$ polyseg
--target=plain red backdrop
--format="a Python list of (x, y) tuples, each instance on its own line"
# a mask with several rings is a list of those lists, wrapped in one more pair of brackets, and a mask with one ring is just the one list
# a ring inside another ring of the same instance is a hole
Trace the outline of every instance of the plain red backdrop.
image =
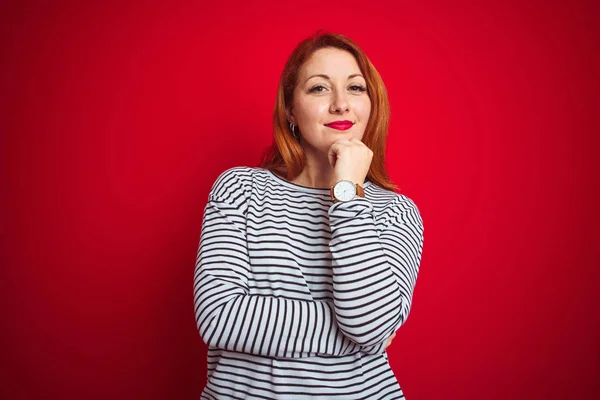
[(410, 317), (389, 348), (390, 362), (409, 400), (448, 399), (600, 399), (600, 320), (598, 218), (599, 51), (599, 8), (596, 2), (309, 1), (253, 4), (235, 0), (215, 3), (22, 1), (0, 6), (1, 57), (0, 92), (2, 239), (0, 293), (2, 306), (1, 399), (59, 398), (66, 399), (197, 399), (206, 380), (206, 350), (195, 328), (192, 280), (204, 206), (213, 180), (229, 166), (255, 165), (271, 140), (271, 117), (279, 75), (288, 56), (298, 42), (321, 28), (349, 35), (365, 50), (387, 84), (392, 110), (387, 160), (391, 177), (419, 206), (425, 225), (424, 253)]

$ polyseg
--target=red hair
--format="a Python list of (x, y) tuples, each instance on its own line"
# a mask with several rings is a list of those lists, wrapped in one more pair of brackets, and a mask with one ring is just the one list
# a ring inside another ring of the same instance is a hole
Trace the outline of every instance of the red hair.
[(284, 67), (279, 84), (273, 117), (274, 135), (272, 144), (263, 155), (260, 167), (275, 172), (288, 180), (292, 180), (300, 174), (307, 162), (302, 148), (299, 143), (294, 137), (288, 123), (286, 115), (286, 107), (291, 106), (300, 68), (307, 62), (314, 52), (322, 48), (335, 48), (347, 51), (353, 55), (367, 83), (367, 92), (371, 101), (371, 113), (362, 139), (363, 143), (373, 151), (373, 156), (367, 178), (374, 183), (385, 189), (395, 191), (398, 187), (392, 183), (385, 168), (385, 150), (389, 124), (390, 108), (386, 89), (381, 77), (366, 55), (355, 42), (343, 35), (334, 33), (322, 33), (318, 31), (315, 35), (304, 40), (295, 48)]

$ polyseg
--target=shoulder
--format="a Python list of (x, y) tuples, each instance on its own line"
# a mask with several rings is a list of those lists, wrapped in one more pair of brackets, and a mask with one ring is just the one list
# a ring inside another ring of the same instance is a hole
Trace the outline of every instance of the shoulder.
[(243, 183), (252, 172), (253, 168), (245, 166), (235, 166), (237, 167), (232, 167), (220, 173), (214, 182), (211, 189), (211, 193), (217, 195), (223, 190), (226, 190), (237, 184)]
[(391, 222), (403, 223), (421, 227), (423, 227), (423, 222), (420, 211), (414, 200), (407, 195), (384, 189), (375, 184), (371, 184), (369, 192), (373, 202), (377, 204), (380, 209), (380, 212), (386, 216), (385, 219)]
[(403, 194), (397, 194), (392, 203), (393, 210), (400, 222), (417, 226), (423, 228), (423, 223), (419, 209), (416, 204), (412, 199), (407, 196)]
[(220, 173), (212, 185), (210, 192), (210, 197), (224, 200), (229, 199), (239, 199), (241, 197), (249, 197), (255, 175), (260, 172), (259, 168), (244, 166), (236, 166), (227, 169)]

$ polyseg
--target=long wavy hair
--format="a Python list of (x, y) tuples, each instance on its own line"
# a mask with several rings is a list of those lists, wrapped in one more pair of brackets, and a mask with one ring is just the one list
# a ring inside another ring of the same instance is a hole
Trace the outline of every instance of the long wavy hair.
[(293, 135), (286, 117), (286, 108), (291, 107), (300, 69), (307, 62), (314, 52), (322, 48), (335, 48), (347, 51), (353, 55), (367, 83), (367, 92), (371, 101), (371, 113), (362, 139), (363, 143), (374, 152), (367, 178), (374, 183), (385, 189), (394, 191), (399, 188), (391, 182), (385, 167), (385, 152), (389, 123), (390, 108), (386, 89), (381, 77), (366, 55), (354, 41), (343, 35), (335, 33), (324, 33), (318, 30), (315, 35), (304, 40), (296, 47), (287, 61), (280, 78), (273, 117), (273, 125), (274, 131), (273, 142), (262, 156), (260, 167), (270, 170), (288, 180), (292, 180), (300, 174), (307, 162), (302, 148), (299, 142)]

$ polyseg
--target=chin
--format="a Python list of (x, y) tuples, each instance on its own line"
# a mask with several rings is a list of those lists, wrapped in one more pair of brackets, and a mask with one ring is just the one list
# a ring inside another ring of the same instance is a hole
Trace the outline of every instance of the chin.
[(357, 136), (355, 132), (352, 132), (352, 129), (350, 129), (346, 131), (341, 131), (337, 132), (332, 135), (332, 139), (333, 141), (337, 140), (341, 138), (350, 140), (351, 139)]

